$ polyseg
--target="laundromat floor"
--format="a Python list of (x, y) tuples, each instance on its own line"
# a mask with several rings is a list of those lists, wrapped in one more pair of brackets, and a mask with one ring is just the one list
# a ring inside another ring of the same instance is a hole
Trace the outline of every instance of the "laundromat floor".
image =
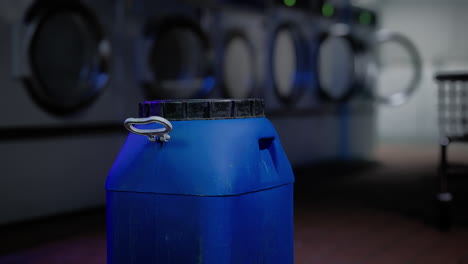
[[(457, 264), (468, 263), (468, 189), (468, 176), (450, 181), (455, 199), (452, 207), (453, 225), (451, 231), (440, 231), (437, 227), (438, 210), (434, 197), (436, 189), (436, 173), (438, 154), (438, 149), (432, 146), (390, 145), (382, 145), (376, 151), (376, 162), (365, 162), (341, 164), (325, 164), (296, 169), (295, 220), (295, 263), (300, 264), (316, 263), (358, 264), (432, 263)], [(105, 212), (103, 208), (88, 210), (30, 222), (0, 227), (0, 264), (20, 263), (24, 264), (87, 263), (85, 264), (106, 263)], [(453, 149), (450, 155), (451, 160), (468, 162), (468, 145), (464, 148)]]

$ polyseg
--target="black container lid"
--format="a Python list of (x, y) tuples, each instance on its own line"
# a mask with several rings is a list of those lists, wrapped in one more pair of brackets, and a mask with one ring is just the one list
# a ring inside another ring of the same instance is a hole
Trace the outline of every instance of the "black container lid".
[(263, 99), (186, 99), (182, 100), (166, 100), (146, 101), (139, 104), (139, 117), (160, 116), (170, 120), (201, 120), (224, 119), (249, 118), (264, 117), (264, 103)]

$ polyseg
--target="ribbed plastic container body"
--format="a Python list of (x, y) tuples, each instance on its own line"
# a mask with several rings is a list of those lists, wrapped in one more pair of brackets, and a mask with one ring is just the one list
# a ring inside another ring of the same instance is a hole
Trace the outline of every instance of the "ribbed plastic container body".
[[(151, 142), (144, 136), (130, 134), (110, 172), (106, 185), (107, 193), (108, 263), (123, 264), (171, 263), (244, 264), (250, 263), (293, 264), (293, 173), (275, 130), (267, 118), (242, 118), (236, 119), (182, 121), (171, 121), (173, 128), (170, 141), (166, 143)], [(145, 125), (149, 129), (155, 125)]]

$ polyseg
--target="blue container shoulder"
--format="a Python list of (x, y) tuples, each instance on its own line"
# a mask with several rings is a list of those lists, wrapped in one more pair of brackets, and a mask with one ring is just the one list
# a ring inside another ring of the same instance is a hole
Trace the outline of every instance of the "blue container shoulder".
[[(119, 191), (206, 196), (222, 196), (243, 194), (293, 183), (294, 177), (290, 164), (284, 152), (277, 134), (273, 126), (267, 118), (245, 118), (243, 119), (172, 121), (173, 129), (170, 141), (166, 143), (160, 143), (150, 142), (146, 137), (130, 133), (107, 178), (106, 190)], [(149, 129), (155, 125), (145, 125)]]

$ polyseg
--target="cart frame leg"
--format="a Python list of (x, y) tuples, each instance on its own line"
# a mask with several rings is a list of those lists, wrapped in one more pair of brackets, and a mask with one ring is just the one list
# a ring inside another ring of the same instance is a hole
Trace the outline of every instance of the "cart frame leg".
[(438, 173), (438, 181), (439, 183), (438, 188), (437, 199), (439, 206), (439, 227), (443, 230), (449, 230), (451, 226), (452, 222), (451, 215), (451, 207), (452, 195), (448, 189), (448, 169), (449, 165), (447, 159), (447, 150), (449, 143), (447, 138), (441, 139), (440, 160), (439, 168)]

